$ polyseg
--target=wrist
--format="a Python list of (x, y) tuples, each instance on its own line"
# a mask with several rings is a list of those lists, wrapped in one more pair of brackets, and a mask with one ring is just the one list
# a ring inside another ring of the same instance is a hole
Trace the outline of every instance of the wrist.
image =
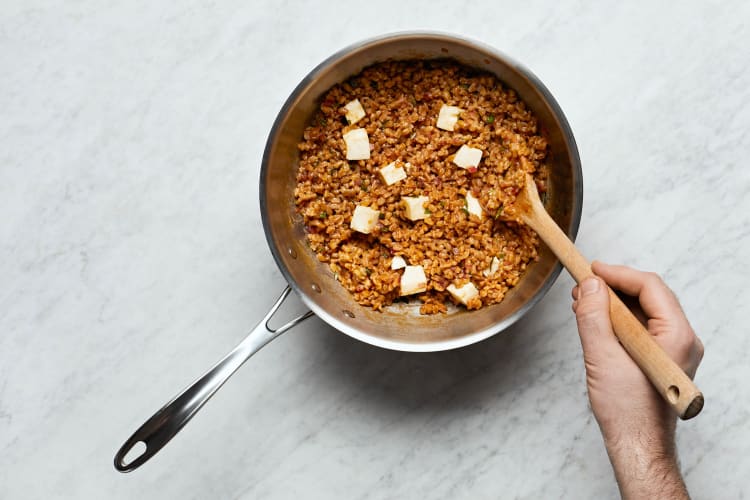
[(637, 410), (621, 408), (617, 411), (602, 412), (600, 408), (595, 414), (606, 447), (610, 457), (619, 458), (619, 455), (629, 455), (628, 450), (640, 450), (650, 459), (661, 461), (674, 459), (676, 453), (675, 446), (675, 434), (677, 422), (677, 417), (667, 405), (657, 400), (654, 405), (643, 404), (639, 405)]
[(624, 499), (633, 498), (664, 498), (685, 499), (689, 498), (678, 464), (673, 440), (631, 439), (626, 441), (610, 442), (605, 441), (608, 453), (621, 494)]

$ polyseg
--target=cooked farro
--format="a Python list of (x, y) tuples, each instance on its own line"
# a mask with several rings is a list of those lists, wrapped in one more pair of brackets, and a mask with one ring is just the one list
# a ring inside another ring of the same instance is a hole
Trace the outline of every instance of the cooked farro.
[[(422, 301), (421, 314), (445, 313), (447, 300), (458, 301), (445, 289), (473, 290), (464, 286), (471, 281), (479, 293), (464, 304), (469, 310), (500, 302), (509, 289), (517, 284), (529, 261), (537, 259), (538, 240), (536, 234), (525, 226), (500, 220), (503, 204), (512, 201), (523, 184), (525, 172), (535, 174), (540, 189), (544, 191), (543, 172), (547, 146), (533, 115), (515, 93), (493, 76), (446, 60), (386, 62), (374, 65), (328, 91), (302, 140), (294, 203), (304, 219), (309, 245), (320, 261), (328, 264), (340, 283), (352, 293), (357, 303), (379, 309), (399, 299), (402, 269), (391, 269), (392, 257), (401, 255), (409, 266), (422, 266), (427, 279), (426, 291), (412, 295)], [(347, 146), (342, 135), (358, 128), (364, 129), (371, 145), (369, 159), (347, 160)], [(402, 197), (412, 197), (427, 196), (422, 220), (409, 220)], [(353, 230), (350, 225), (356, 205), (379, 211), (377, 217), (354, 224), (370, 234)], [(462, 145), (482, 151), (479, 165), (473, 166), (477, 153), (465, 148), (469, 161), (463, 169), (452, 161)], [(450, 131), (452, 108), (445, 108), (441, 120), (448, 119), (448, 126), (436, 126), (443, 105), (462, 109)], [(357, 98), (366, 116), (351, 111), (359, 105), (348, 105)], [(481, 220), (474, 214), (477, 206), (472, 197), (478, 199), (482, 214)], [(346, 118), (354, 116), (357, 122), (350, 125)]]

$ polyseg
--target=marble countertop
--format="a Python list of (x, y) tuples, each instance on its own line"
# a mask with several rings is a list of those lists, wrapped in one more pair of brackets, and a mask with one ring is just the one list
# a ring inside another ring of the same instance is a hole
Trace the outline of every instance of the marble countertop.
[(571, 278), (563, 273), (544, 300), (510, 330), (473, 346), (449, 352), (412, 354), (382, 350), (353, 340), (314, 318), (276, 340), (249, 361), (166, 448), (134, 474), (120, 475), (111, 465), (115, 451), (137, 426), (244, 337), (286, 285), (266, 245), (258, 211), (258, 176), (263, 147), (270, 127), (285, 98), (309, 70), (334, 51), (366, 37), (406, 29), (437, 29), (482, 40), (523, 62), (544, 81), (564, 109), (578, 140), (584, 169), (585, 197), (578, 244), (586, 256), (660, 272), (675, 290), (707, 349), (696, 381), (707, 397), (701, 416), (678, 426), (678, 442), (685, 479), (695, 498), (738, 498), (748, 495), (750, 394), (747, 266), (750, 261), (750, 60), (750, 3), (738, 1), (667, 4), (608, 2), (473, 2), (470, 7), (456, 1), (330, 3), (257, 1), (83, 2), (5, 2), (0, 9), (0, 425), (0, 498), (153, 499), (350, 498), (612, 498), (618, 494), (597, 427), (587, 404), (580, 347), (570, 306)]

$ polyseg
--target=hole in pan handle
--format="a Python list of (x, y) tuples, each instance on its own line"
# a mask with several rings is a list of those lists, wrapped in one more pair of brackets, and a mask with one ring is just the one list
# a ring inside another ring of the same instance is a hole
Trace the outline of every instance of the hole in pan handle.
[[(151, 458), (177, 434), (197, 412), (240, 366), (255, 353), (276, 337), (313, 315), (310, 310), (275, 329), (269, 328), (268, 323), (292, 290), (288, 285), (266, 315), (252, 331), (228, 354), (202, 376), (149, 418), (119, 449), (114, 458), (114, 467), (121, 472), (129, 472), (136, 469)], [(141, 451), (138, 455), (135, 448)]]

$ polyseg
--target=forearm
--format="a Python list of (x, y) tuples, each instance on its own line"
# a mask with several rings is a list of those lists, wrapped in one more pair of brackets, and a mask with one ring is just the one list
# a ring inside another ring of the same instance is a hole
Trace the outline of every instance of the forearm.
[(607, 449), (615, 474), (622, 498), (627, 499), (689, 499), (689, 495), (680, 472), (673, 447), (654, 447), (652, 443), (636, 442), (620, 443), (607, 443)]

